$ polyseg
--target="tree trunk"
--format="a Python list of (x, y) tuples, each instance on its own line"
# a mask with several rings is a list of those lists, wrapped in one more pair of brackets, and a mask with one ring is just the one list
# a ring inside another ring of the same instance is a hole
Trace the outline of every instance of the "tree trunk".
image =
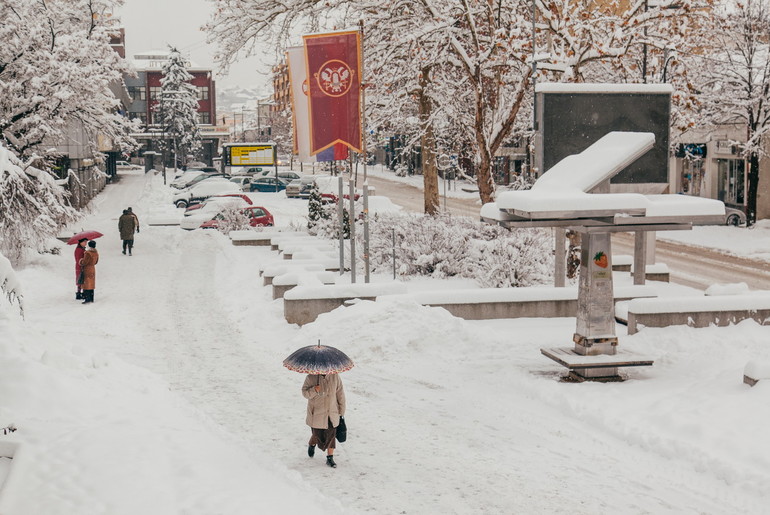
[(492, 177), (492, 157), (485, 131), (484, 115), (485, 101), (480, 82), (476, 88), (476, 102), (475, 121), (474, 125), (476, 142), (478, 147), (479, 165), (476, 171), (480, 199), (482, 204), (490, 203), (494, 201), (494, 185)]
[(759, 176), (759, 154), (755, 151), (750, 154), (749, 160), (748, 181), (747, 204), (747, 227), (751, 227), (756, 223), (757, 217), (757, 199)]
[(421, 143), (422, 149), (422, 167), (424, 183), (424, 212), (433, 216), (439, 213), (439, 197), (436, 152), (436, 143), (431, 119), (432, 109), (431, 99), (425, 93), (427, 85), (430, 81), (430, 68), (423, 68), (420, 79), (419, 112), (422, 129)]

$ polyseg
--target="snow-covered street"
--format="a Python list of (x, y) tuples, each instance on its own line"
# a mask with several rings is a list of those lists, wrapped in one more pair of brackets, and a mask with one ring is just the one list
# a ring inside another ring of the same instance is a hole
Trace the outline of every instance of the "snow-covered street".
[[(42, 254), (17, 273), (23, 285), (27, 311), (23, 322), (9, 309), (0, 310), (0, 387), (0, 427), (14, 422), (19, 431), (2, 439), (23, 442), (25, 454), (17, 460), (21, 475), (0, 505), (0, 514), (231, 514), (320, 512), (437, 514), (538, 513), (766, 513), (770, 499), (769, 384), (742, 385), (743, 367), (749, 359), (770, 359), (770, 328), (750, 321), (726, 328), (648, 328), (633, 336), (621, 336), (621, 345), (657, 356), (654, 367), (630, 370), (626, 383), (559, 383), (563, 369), (540, 354), (539, 347), (568, 345), (575, 328), (575, 318), (464, 321), (443, 310), (400, 300), (364, 302), (323, 315), (314, 323), (300, 327), (284, 322), (282, 300), (274, 300), (258, 275), (258, 266), (279, 256), (263, 247), (236, 247), (220, 232), (147, 226), (150, 213), (169, 206), (170, 193), (158, 177), (129, 172), (95, 199), (94, 212), (77, 226), (101, 231), (95, 304), (85, 306), (74, 299), (72, 247), (62, 245), (62, 255)], [(319, 340), (344, 350), (357, 364), (342, 376), (347, 392), (349, 440), (336, 448), (337, 470), (325, 467), (323, 457), (308, 458), (302, 376), (280, 365), (291, 351)], [(121, 255), (117, 227), (118, 214), (131, 205), (142, 223), (132, 257)], [(303, 212), (304, 200), (287, 201), (283, 194), (259, 194), (281, 226)], [(661, 289), (684, 288), (656, 283)]]

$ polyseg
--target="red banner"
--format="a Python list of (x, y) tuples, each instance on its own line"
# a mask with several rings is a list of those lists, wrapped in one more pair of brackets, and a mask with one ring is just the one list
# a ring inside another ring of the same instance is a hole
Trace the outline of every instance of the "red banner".
[(310, 127), (310, 154), (314, 155), (336, 144), (342, 144), (361, 153), (361, 138), (360, 95), (362, 62), (361, 64), (360, 31), (347, 31), (303, 36), (309, 91)]

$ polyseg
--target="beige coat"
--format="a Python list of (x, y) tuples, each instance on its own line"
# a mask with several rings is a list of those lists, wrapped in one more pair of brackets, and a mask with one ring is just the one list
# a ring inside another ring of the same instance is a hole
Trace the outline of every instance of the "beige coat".
[[(302, 394), (308, 400), (306, 424), (312, 428), (327, 429), (329, 418), (335, 428), (339, 425), (340, 416), (344, 416), (346, 407), (344, 389), (339, 374), (330, 374), (325, 376), (317, 375), (308, 375), (302, 387)], [(317, 384), (321, 386), (320, 392), (316, 392), (314, 388)]]

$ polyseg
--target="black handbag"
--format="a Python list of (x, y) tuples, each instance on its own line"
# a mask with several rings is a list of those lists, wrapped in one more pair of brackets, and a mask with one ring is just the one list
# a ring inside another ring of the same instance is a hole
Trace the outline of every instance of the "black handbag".
[(339, 423), (336, 429), (336, 438), (338, 442), (345, 442), (347, 437), (347, 429), (344, 417), (340, 417)]
[(77, 283), (78, 285), (82, 285), (84, 282), (85, 278), (85, 274), (83, 270), (81, 270), (77, 279)]

